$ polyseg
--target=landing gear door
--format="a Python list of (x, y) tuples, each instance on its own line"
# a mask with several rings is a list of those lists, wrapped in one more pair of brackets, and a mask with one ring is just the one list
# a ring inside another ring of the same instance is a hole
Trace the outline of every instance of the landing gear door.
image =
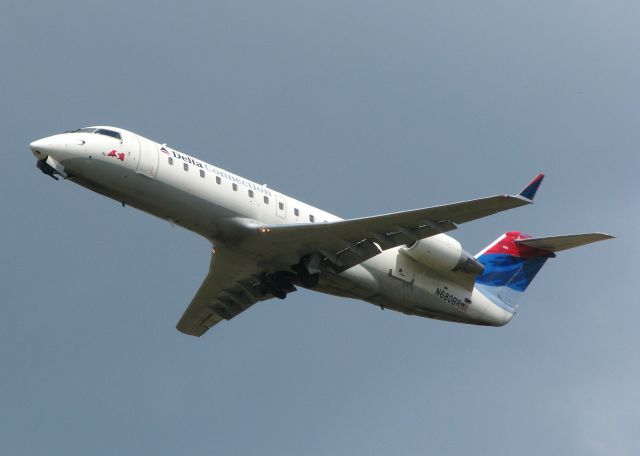
[(138, 173), (151, 178), (155, 178), (157, 171), (159, 159), (159, 154), (157, 146), (155, 143), (145, 138), (138, 137), (140, 146), (140, 157), (136, 171)]

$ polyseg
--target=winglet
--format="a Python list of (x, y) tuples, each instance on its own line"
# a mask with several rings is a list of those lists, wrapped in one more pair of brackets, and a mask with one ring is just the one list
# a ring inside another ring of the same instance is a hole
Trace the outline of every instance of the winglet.
[(533, 200), (538, 189), (544, 177), (544, 173), (539, 173), (518, 195), (521, 196), (533, 202)]

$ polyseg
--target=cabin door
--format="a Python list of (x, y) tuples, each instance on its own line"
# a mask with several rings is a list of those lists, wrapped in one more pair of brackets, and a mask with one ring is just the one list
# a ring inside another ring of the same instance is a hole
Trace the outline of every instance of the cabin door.
[(145, 138), (138, 137), (140, 148), (140, 157), (136, 171), (138, 173), (151, 178), (155, 178), (157, 171), (159, 159), (159, 152), (155, 143)]

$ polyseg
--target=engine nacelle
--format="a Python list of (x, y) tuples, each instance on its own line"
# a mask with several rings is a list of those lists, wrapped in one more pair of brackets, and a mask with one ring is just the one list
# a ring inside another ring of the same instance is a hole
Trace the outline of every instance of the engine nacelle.
[(483, 272), (484, 266), (471, 255), (462, 248), (460, 243), (454, 239), (444, 234), (439, 234), (428, 238), (417, 241), (412, 245), (408, 247), (402, 247), (401, 251), (420, 263), (436, 270), (455, 271), (478, 275)]

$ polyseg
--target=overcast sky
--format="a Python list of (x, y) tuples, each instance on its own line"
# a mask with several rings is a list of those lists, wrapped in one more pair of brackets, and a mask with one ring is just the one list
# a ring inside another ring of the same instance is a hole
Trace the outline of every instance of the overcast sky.
[[(631, 455), (640, 454), (639, 322), (638, 270), (640, 102), (640, 5), (634, 1), (294, 1), (123, 1), (49, 2), (5, 0), (0, 8), (0, 129), (3, 138), (2, 235), (0, 339), (0, 453), (21, 455), (206, 454), (237, 455), (445, 454), (538, 455), (542, 454)], [(564, 253), (546, 265), (522, 299), (518, 315), (504, 329), (475, 327), (405, 316), (364, 303), (302, 291), (281, 300), (263, 302), (198, 339), (182, 335), (173, 328), (207, 272), (210, 246), (202, 238), (67, 182), (56, 182), (38, 171), (28, 142), (57, 132), (94, 124), (119, 125), (344, 217), (364, 216), (520, 190), (540, 170), (548, 174), (534, 205), (466, 224), (453, 233), (470, 253), (478, 251), (502, 233), (515, 228), (536, 236), (603, 230), (618, 238)]]

